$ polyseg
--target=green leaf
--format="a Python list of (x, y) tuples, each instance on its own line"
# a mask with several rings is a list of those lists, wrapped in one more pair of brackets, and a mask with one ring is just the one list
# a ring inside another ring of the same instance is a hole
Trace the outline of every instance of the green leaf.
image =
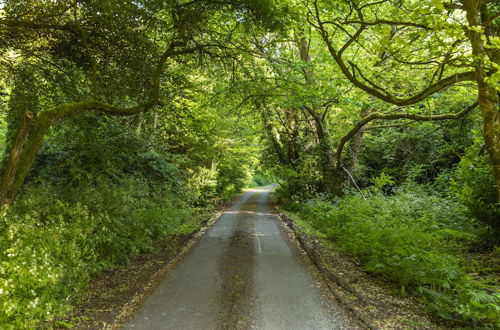
[(444, 6), (444, 5), (441, 0), (433, 0), (434, 5), (437, 9), (441, 10), (441, 11), (445, 9)]

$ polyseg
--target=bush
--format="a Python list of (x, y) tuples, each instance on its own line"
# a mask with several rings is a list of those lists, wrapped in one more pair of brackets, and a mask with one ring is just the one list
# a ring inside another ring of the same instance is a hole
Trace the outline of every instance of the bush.
[[(49, 213), (45, 207), (36, 211), (27, 212), (23, 215), (15, 215), (11, 212), (1, 219), (0, 228), (1, 241), (0, 268), (0, 324), (4, 327), (13, 329), (18, 328), (35, 328), (41, 320), (50, 319), (66, 311), (68, 307), (68, 300), (89, 278), (90, 274), (94, 269), (97, 256), (92, 244), (88, 244), (96, 225), (96, 220), (91, 216), (86, 208), (80, 205), (70, 205), (60, 202), (52, 201), (53, 205)], [(41, 224), (39, 214), (44, 214), (45, 221)]]
[[(127, 179), (119, 185), (114, 185), (102, 178), (100, 183), (86, 186), (80, 186), (76, 195), (67, 195), (64, 200), (57, 199), (56, 188), (33, 186), (13, 206), (0, 222), (0, 248), (2, 252), (0, 258), (0, 324), (14, 328), (33, 328), (39, 325), (39, 321), (50, 320), (68, 311), (70, 301), (79, 290), (86, 285), (91, 277), (102, 270), (111, 268), (121, 263), (127, 263), (129, 255), (152, 250), (154, 240), (166, 237), (180, 227), (194, 210), (170, 192), (152, 189), (138, 180)], [(71, 201), (72, 197), (78, 197), (79, 202)]]
[(464, 148), (472, 144), (472, 136), (467, 133), (469, 129), (480, 124), (475, 122), (475, 117), (471, 116), (461, 120), (461, 124), (457, 125), (453, 121), (447, 122), (417, 123), (407, 126), (387, 128), (380, 134), (374, 134), (364, 135), (362, 149), (360, 153), (360, 164), (354, 174), (359, 186), (365, 187), (370, 184), (370, 178), (378, 175), (383, 171), (394, 177), (396, 182), (401, 183), (407, 180), (411, 180), (420, 183), (432, 183), (441, 173), (454, 167), (459, 161)]
[(216, 198), (217, 194), (217, 177), (218, 173), (215, 167), (209, 168), (201, 168), (190, 177), (188, 181), (188, 187), (191, 194), (191, 201), (194, 205), (201, 206), (207, 205), (212, 200)]
[(471, 216), (475, 217), (488, 225), (490, 230), (490, 244), (492, 245), (500, 243), (500, 207), (498, 200), (496, 185), (493, 175), (492, 167), (488, 156), (484, 149), (484, 141), (480, 132), (475, 131), (475, 140), (473, 145), (466, 149), (465, 155), (461, 160), (456, 170), (452, 176), (451, 189), (462, 203), (467, 206)]
[(246, 166), (242, 166), (243, 159), (235, 158), (234, 159), (229, 157), (229, 158), (219, 164), (218, 170), (217, 183), (217, 195), (221, 197), (221, 199), (226, 201), (236, 194), (240, 192), (244, 187), (248, 185), (251, 176), (249, 170)]
[(395, 190), (392, 196), (387, 196), (382, 193), (383, 183), (364, 191), (364, 197), (359, 194), (351, 195), (342, 200), (313, 199), (303, 203), (294, 203), (289, 210), (298, 214), (300, 218), (313, 226), (344, 249), (360, 259), (367, 271), (378, 274), (400, 286), (403, 292), (410, 290), (417, 291), (429, 299), (431, 307), (442, 316), (451, 315), (462, 319), (491, 324), (498, 322), (498, 314), (492, 315), (499, 307), (499, 295), (490, 293), (483, 287), (471, 284), (467, 279), (465, 268), (462, 264), (461, 253), (477, 242), (483, 227), (468, 216), (467, 209), (458, 202), (435, 195), (416, 185), (412, 187), (408, 185)]
[(378, 193), (366, 199), (358, 195), (354, 195), (335, 205), (327, 201), (308, 201), (300, 210), (301, 217), (304, 217), (318, 229), (326, 233), (329, 238), (337, 242), (348, 251), (364, 260), (366, 269), (372, 272), (381, 274), (405, 287), (429, 284), (440, 287), (446, 286), (457, 277), (460, 272), (456, 258), (444, 252), (455, 242), (460, 241), (470, 242), (476, 237), (450, 227), (449, 212), (458, 211), (458, 217), (450, 224), (456, 228), (466, 219), (460, 219), (460, 210), (453, 209), (456, 205), (439, 203), (434, 197), (416, 195), (412, 192), (400, 192), (396, 196), (388, 197)]

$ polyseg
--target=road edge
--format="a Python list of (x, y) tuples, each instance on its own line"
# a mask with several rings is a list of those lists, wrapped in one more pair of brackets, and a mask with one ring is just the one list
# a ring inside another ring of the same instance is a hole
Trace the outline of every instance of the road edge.
[[(332, 249), (324, 246), (321, 238), (308, 235), (303, 228), (287, 215), (282, 213), (279, 208), (274, 207), (278, 218), (296, 242), (323, 279), (327, 287), (334, 298), (367, 328), (372, 330), (387, 329), (443, 329), (424, 315), (412, 312), (409, 307), (416, 302), (410, 297), (403, 298), (386, 293), (382, 297), (366, 294), (363, 289), (372, 289), (363, 286), (362, 280), (352, 285), (342, 277), (349, 271), (344, 266), (339, 270), (327, 263), (330, 252), (336, 254), (346, 262), (352, 264), (351, 260), (338, 251), (331, 251)], [(379, 284), (371, 283), (371, 286), (380, 289)], [(394, 301), (397, 308), (391, 306)], [(411, 324), (414, 318), (415, 324)]]
[(196, 243), (203, 237), (206, 232), (220, 217), (227, 207), (225, 207), (211, 216), (203, 227), (192, 235), (180, 252), (172, 259), (168, 261), (165, 265), (153, 274), (145, 285), (125, 304), (121, 308), (114, 321), (110, 324), (105, 326), (104, 329), (109, 330), (114, 330), (123, 328), (130, 319), (132, 319), (138, 309), (142, 306), (144, 302), (165, 277), (176, 267), (178, 263), (182, 261), (189, 253)]
[(180, 252), (166, 263), (163, 267), (156, 271), (142, 287), (139, 291), (134, 294), (130, 300), (121, 307), (117, 315), (111, 323), (104, 326), (103, 329), (108, 330), (115, 330), (123, 328), (135, 315), (138, 310), (166, 276), (189, 254), (195, 245), (218, 220), (220, 216), (236, 203), (247, 191), (246, 189), (236, 195), (229, 201), (225, 203), (210, 217), (205, 221), (204, 225), (189, 238)]

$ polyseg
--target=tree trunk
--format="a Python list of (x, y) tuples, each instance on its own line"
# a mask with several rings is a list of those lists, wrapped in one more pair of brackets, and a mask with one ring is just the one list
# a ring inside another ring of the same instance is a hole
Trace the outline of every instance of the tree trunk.
[(6, 205), (9, 205), (16, 197), (23, 184), (26, 177), (33, 163), (37, 153), (42, 145), (44, 137), (54, 119), (49, 113), (42, 113), (32, 124), (32, 114), (26, 111), (24, 117), (18, 127), (14, 141), (10, 148), (7, 160), (4, 164), (2, 171), (2, 179), (0, 189), (0, 213), (4, 210)]
[(288, 163), (294, 167), (300, 156), (299, 149), (297, 143), (299, 130), (298, 132), (297, 115), (297, 110), (289, 107), (286, 111), (286, 121), (285, 130), (287, 131), (286, 138), (288, 141), (288, 146), (287, 150), (288, 156)]
[[(363, 136), (366, 130), (366, 124), (361, 128), (360, 128), (350, 141), (348, 155), (349, 162), (346, 169), (352, 176), (356, 168), (358, 163), (358, 157), (360, 152)], [(361, 119), (371, 114), (371, 109), (363, 109), (360, 113)]]
[(317, 136), (319, 144), (319, 153), (323, 178), (323, 183), (325, 191), (330, 194), (337, 194), (340, 192), (341, 184), (340, 173), (335, 166), (335, 159), (330, 140), (329, 132), (322, 118), (315, 109), (307, 108), (309, 114), (313, 117)]
[[(493, 169), (493, 174), (495, 179), (499, 202), (500, 200), (500, 123), (499, 96), (497, 91), (494, 86), (490, 85), (486, 80), (488, 77), (486, 65), (486, 58), (499, 65), (498, 49), (488, 53), (484, 43), (481, 33), (471, 29), (467, 32), (472, 48), (472, 52), (475, 59), (475, 76), (478, 86), (478, 92), (479, 104), (483, 120), (483, 132), (485, 143)], [(466, 12), (466, 16), (469, 26), (482, 26), (483, 24), (481, 16), (481, 12), (486, 4), (482, 1), (478, 0), (462, 0)], [(492, 31), (487, 28), (486, 30)]]
[(320, 156), (324, 183), (325, 187), (325, 191), (330, 194), (339, 194), (341, 189), (341, 184), (342, 182), (340, 172), (335, 166), (334, 156), (330, 142), (329, 133), (321, 121), (319, 125), (317, 122), (318, 135), (319, 141)]
[(281, 165), (285, 165), (287, 164), (281, 145), (279, 137), (276, 133), (272, 124), (270, 120), (269, 116), (266, 112), (267, 108), (266, 110), (263, 106), (261, 112), (261, 113), (265, 129), (272, 144), (276, 154), (278, 158), (278, 160)]
[(25, 112), (20, 122), (13, 140), (10, 151), (2, 167), (1, 174), (0, 199), (0, 210), (5, 205), (10, 203), (15, 196), (12, 187), (14, 183), (18, 166), (23, 150), (25, 142), (31, 123), (33, 114), (29, 112)]
[[(324, 190), (330, 194), (337, 194), (340, 192), (341, 182), (340, 170), (335, 167), (335, 159), (332, 147), (330, 141), (330, 137), (328, 129), (323, 117), (314, 106), (312, 107), (306, 107), (309, 114), (313, 117), (315, 125), (317, 137), (319, 142), (319, 153), (323, 178)], [(307, 63), (311, 62), (309, 50), (309, 43), (304, 35), (297, 35), (296, 40), (301, 60)], [(305, 79), (309, 84), (313, 79), (313, 72), (310, 68), (306, 68), (303, 70)]]

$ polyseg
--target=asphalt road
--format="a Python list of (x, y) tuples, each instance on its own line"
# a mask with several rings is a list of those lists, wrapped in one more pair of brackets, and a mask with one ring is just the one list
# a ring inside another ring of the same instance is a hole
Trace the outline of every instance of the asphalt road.
[(189, 255), (177, 265), (148, 298), (132, 320), (126, 325), (125, 329), (205, 329), (353, 329), (357, 327), (349, 318), (343, 309), (330, 298), (317, 276), (313, 274), (310, 266), (284, 232), (280, 222), (273, 213), (269, 201), (269, 187), (248, 191), (227, 211), (218, 220), (196, 244)]

